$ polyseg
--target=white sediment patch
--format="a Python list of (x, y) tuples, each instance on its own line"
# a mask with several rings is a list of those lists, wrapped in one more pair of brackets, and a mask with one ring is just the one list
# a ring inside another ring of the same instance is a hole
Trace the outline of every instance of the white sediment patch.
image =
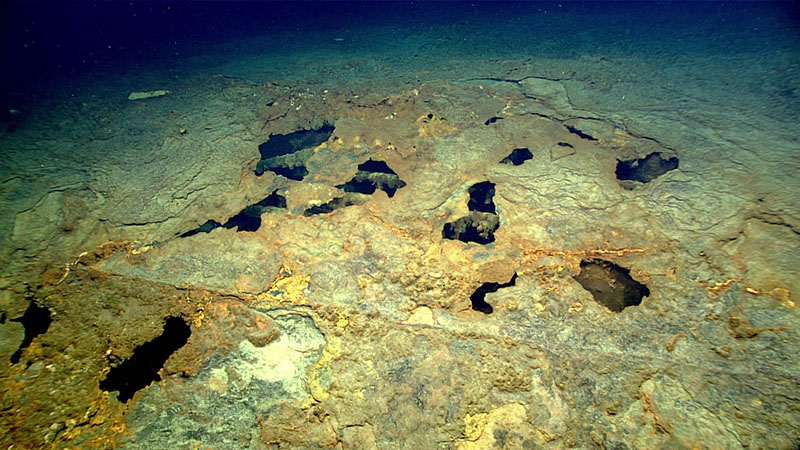
[(128, 100), (139, 100), (160, 97), (167, 96), (170, 92), (169, 90), (154, 90), (152, 91), (139, 91), (131, 92), (128, 97)]

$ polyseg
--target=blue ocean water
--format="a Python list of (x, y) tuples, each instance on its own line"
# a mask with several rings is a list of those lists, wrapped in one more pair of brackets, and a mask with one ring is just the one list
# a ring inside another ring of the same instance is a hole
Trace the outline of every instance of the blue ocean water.
[(213, 56), (222, 43), (235, 46), (207, 63), (251, 52), (280, 52), (288, 46), (297, 51), (338, 44), (349, 52), (380, 51), (393, 52), (413, 63), (413, 54), (425, 53), (426, 47), (412, 37), (434, 33), (435, 42), (427, 43), (441, 55), (571, 58), (582, 54), (642, 54), (652, 56), (677, 54), (705, 54), (710, 58), (724, 54), (761, 53), (766, 60), (778, 53), (792, 53), (796, 58), (800, 39), (800, 20), (794, 2), (526, 2), (213, 2), (143, 2), (38, 2), (13, 1), (0, 3), (4, 89), (15, 89), (61, 78), (108, 73), (116, 74), (180, 63), (190, 56)]

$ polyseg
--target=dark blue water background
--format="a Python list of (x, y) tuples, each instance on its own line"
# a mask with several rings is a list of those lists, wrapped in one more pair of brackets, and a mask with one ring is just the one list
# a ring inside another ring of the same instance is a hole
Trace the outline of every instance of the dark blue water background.
[[(259, 52), (281, 51), (269, 47), (270, 38), (296, 32), (298, 47), (319, 45), (319, 32), (326, 33), (330, 40), (359, 38), (362, 46), (380, 46), (385, 37), (373, 36), (376, 29), (395, 27), (410, 31), (445, 29), (454, 54), (478, 51), (484, 56), (570, 58), (578, 55), (614, 52), (653, 54), (663, 51), (707, 53), (710, 57), (725, 53), (761, 51), (767, 59), (775, 52), (798, 52), (800, 23), (794, 2), (292, 2), (1, 2), (0, 17), (3, 97), (56, 87), (61, 80), (96, 74), (123, 75), (132, 70), (149, 70), (178, 62), (188, 57), (202, 55), (217, 44), (260, 37), (264, 43)], [(501, 32), (488, 40), (481, 41), (481, 29)], [(315, 38), (303, 43), (302, 33), (315, 33)], [(406, 53), (412, 54), (417, 49), (409, 47)], [(458, 42), (470, 43), (459, 47)]]

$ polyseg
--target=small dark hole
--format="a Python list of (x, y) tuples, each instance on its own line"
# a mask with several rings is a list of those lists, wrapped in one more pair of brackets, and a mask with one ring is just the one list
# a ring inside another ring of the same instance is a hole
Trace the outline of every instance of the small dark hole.
[(501, 117), (492, 117), (488, 119), (487, 119), (484, 124), (488, 126), (490, 124), (496, 123), (499, 120), (503, 120), (503, 118)]
[(511, 279), (505, 283), (497, 283), (493, 282), (483, 283), (470, 297), (472, 304), (472, 309), (486, 314), (490, 314), (493, 312), (493, 308), (489, 303), (485, 301), (485, 296), (489, 293), (495, 292), (502, 288), (514, 286), (517, 276), (515, 272)]
[(24, 336), (23, 341), (17, 351), (10, 358), (11, 363), (15, 364), (19, 362), (24, 349), (29, 347), (35, 337), (45, 333), (48, 329), (50, 324), (52, 323), (51, 314), (48, 308), (38, 305), (32, 300), (28, 307), (22, 316), (11, 320), (21, 323), (24, 328)]
[(578, 136), (582, 139), (584, 139), (592, 141), (596, 141), (598, 140), (594, 137), (590, 135), (583, 132), (577, 128), (572, 126), (566, 125), (565, 125), (567, 129), (569, 132)]
[(581, 284), (583, 288), (590, 292), (595, 300), (614, 312), (620, 312), (626, 307), (639, 305), (644, 297), (649, 296), (650, 292), (647, 286), (634, 280), (630, 275), (630, 270), (608, 261), (597, 259), (587, 259), (580, 263), (581, 271), (574, 279)]
[(153, 382), (162, 380), (158, 373), (171, 355), (186, 344), (191, 334), (191, 329), (184, 319), (177, 317), (168, 317), (165, 323), (162, 334), (151, 341), (136, 347), (132, 356), (117, 366), (112, 368), (105, 379), (99, 382), (99, 388), (105, 391), (120, 391), (117, 398), (122, 402), (126, 402), (131, 399), (136, 392), (148, 386)]

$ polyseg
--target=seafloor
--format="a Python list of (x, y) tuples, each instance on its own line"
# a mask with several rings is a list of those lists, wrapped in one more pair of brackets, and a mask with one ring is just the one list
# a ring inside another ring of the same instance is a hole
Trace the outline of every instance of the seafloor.
[[(705, 448), (795, 449), (800, 443), (800, 203), (800, 38), (790, 4), (630, 4), (628, 8), (570, 4), (529, 4), (512, 11), (498, 4), (454, 12), (417, 5), (398, 20), (337, 15), (330, 26), (243, 36), (91, 72), (50, 74), (51, 80), (9, 85), (0, 136), (0, 383), (0, 444), (5, 448), (266, 449)], [(129, 93), (168, 90), (164, 96), (129, 101)]]

